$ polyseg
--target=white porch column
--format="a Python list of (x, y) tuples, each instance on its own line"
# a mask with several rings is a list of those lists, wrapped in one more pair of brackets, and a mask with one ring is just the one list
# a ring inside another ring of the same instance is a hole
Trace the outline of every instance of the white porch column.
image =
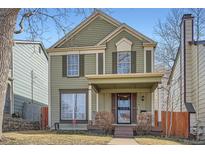
[(97, 91), (96, 96), (96, 112), (98, 112), (99, 108), (99, 93)]
[(154, 126), (155, 120), (154, 107), (154, 92), (151, 92), (151, 103), (152, 107), (151, 105), (152, 110), (151, 108), (152, 118), (152, 126)]
[(161, 106), (163, 99), (164, 101), (164, 96), (161, 94), (163, 90), (162, 89), (158, 89), (158, 96), (159, 94), (158, 98), (159, 97), (158, 101), (159, 105), (158, 110), (158, 125), (161, 126), (161, 107), (163, 106)]
[(92, 120), (92, 85), (89, 85), (88, 90), (88, 119), (89, 121)]

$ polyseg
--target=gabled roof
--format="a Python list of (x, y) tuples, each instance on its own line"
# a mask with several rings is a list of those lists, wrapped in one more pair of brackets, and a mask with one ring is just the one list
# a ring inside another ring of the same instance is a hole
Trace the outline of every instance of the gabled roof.
[(155, 41), (151, 39), (139, 32), (134, 29), (126, 24), (122, 23), (124, 24), (120, 24), (122, 25), (120, 26), (111, 33), (109, 34), (103, 39), (98, 43), (97, 44), (97, 45), (101, 45), (102, 44), (106, 41), (108, 41), (112, 39), (113, 38), (122, 31), (124, 30), (126, 31), (137, 38), (141, 40), (143, 40), (143, 39), (148, 41), (150, 43), (156, 45), (156, 42)]
[(117, 27), (121, 25), (121, 23), (115, 19), (110, 16), (109, 16), (103, 12), (99, 10), (95, 10), (95, 12), (91, 14), (88, 18), (81, 22), (81, 23), (68, 33), (62, 38), (55, 43), (55, 44), (50, 47), (50, 48), (54, 48), (58, 46), (70, 38), (71, 38), (82, 29), (85, 27), (94, 20), (98, 17), (100, 16), (101, 17), (110, 23), (116, 26)]
[(71, 38), (77, 33), (80, 31), (90, 23), (98, 17), (101, 17), (110, 23), (119, 28), (117, 28), (98, 43), (97, 42), (97, 46), (100, 45), (106, 41), (111, 39), (115, 36), (120, 32), (124, 30), (131, 34), (139, 39), (148, 41), (149, 43), (154, 45), (155, 47), (157, 43), (153, 40), (148, 37), (137, 31), (131, 27), (125, 24), (118, 21), (112, 17), (103, 12), (99, 10), (94, 10), (96, 11), (87, 18), (87, 19), (82, 22), (76, 27), (71, 31), (68, 33), (62, 38), (49, 48), (50, 49), (55, 48), (62, 44), (63, 43), (67, 40)]
[(36, 44), (40, 45), (46, 58), (48, 59), (48, 55), (46, 51), (46, 49), (41, 41), (37, 41), (25, 40), (14, 40), (14, 43), (19, 44)]

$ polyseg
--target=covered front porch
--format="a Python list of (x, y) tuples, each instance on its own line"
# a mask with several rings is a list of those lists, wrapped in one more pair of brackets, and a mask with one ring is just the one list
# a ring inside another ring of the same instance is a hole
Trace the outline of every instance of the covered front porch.
[(88, 101), (88, 120), (93, 124), (95, 124), (96, 116), (98, 112), (111, 112), (114, 118), (113, 122), (113, 126), (135, 126), (138, 122), (137, 115), (141, 113), (150, 113), (152, 118), (152, 125), (154, 125), (154, 112), (153, 108), (154, 102), (154, 91), (160, 82), (163, 74), (159, 73), (133, 73), (129, 74), (115, 74), (93, 75), (88, 75), (85, 77), (89, 80)]

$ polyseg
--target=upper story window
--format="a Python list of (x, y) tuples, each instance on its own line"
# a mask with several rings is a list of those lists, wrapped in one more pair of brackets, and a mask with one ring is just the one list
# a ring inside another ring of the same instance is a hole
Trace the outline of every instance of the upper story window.
[(122, 74), (131, 73), (131, 52), (132, 42), (126, 38), (123, 38), (116, 43), (117, 51), (117, 74)]
[(79, 55), (77, 54), (70, 54), (72, 55), (68, 55), (67, 58), (67, 76), (71, 77), (74, 76), (72, 77), (76, 76), (79, 76)]
[(117, 55), (117, 73), (119, 74), (123, 74), (130, 73), (131, 71), (131, 52), (127, 51), (120, 51), (122, 52), (118, 52)]

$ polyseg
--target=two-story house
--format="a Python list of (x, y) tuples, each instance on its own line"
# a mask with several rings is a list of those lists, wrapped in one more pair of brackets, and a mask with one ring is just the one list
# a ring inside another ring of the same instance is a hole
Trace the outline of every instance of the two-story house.
[[(176, 56), (174, 64), (168, 82), (168, 86), (170, 87), (169, 94), (171, 96), (168, 103), (168, 111), (174, 112), (180, 114), (185, 113), (188, 116), (184, 116), (184, 122), (183, 126), (185, 133), (184, 137), (189, 137), (191, 133), (196, 135), (198, 139), (205, 139), (205, 84), (204, 80), (205, 74), (204, 68), (205, 68), (205, 40), (198, 41), (200, 40), (194, 41), (194, 17), (190, 14), (185, 14), (182, 19), (181, 26), (181, 38), (180, 47)], [(180, 135), (175, 132), (177, 132), (176, 127), (170, 127), (171, 133), (173, 135)], [(178, 131), (182, 129), (182, 122), (176, 119), (176, 125), (181, 126), (181, 127), (178, 127)], [(178, 115), (177, 119), (181, 118)]]
[(54, 129), (55, 123), (59, 123), (59, 129), (73, 129), (72, 121), (76, 120), (75, 129), (87, 129), (88, 122), (94, 120), (96, 112), (105, 111), (113, 113), (114, 119), (114, 125), (136, 125), (137, 122), (136, 117), (138, 113), (145, 112), (150, 112), (154, 113), (153, 106), (154, 98), (154, 92), (163, 75), (162, 73), (154, 72), (154, 55), (156, 44), (156, 42), (127, 25), (116, 20), (101, 11), (96, 11), (85, 20), (82, 22), (75, 28), (56, 43), (48, 49), (49, 57), (49, 100), (49, 121), (51, 129)]
[(14, 45), (12, 49), (12, 58), (10, 67), (9, 78), (7, 88), (6, 98), (4, 110), (4, 113), (10, 115), (14, 114), (24, 119), (31, 121), (40, 121), (41, 106), (48, 106), (48, 56), (46, 51), (42, 43), (37, 41), (19, 40), (15, 40)]

